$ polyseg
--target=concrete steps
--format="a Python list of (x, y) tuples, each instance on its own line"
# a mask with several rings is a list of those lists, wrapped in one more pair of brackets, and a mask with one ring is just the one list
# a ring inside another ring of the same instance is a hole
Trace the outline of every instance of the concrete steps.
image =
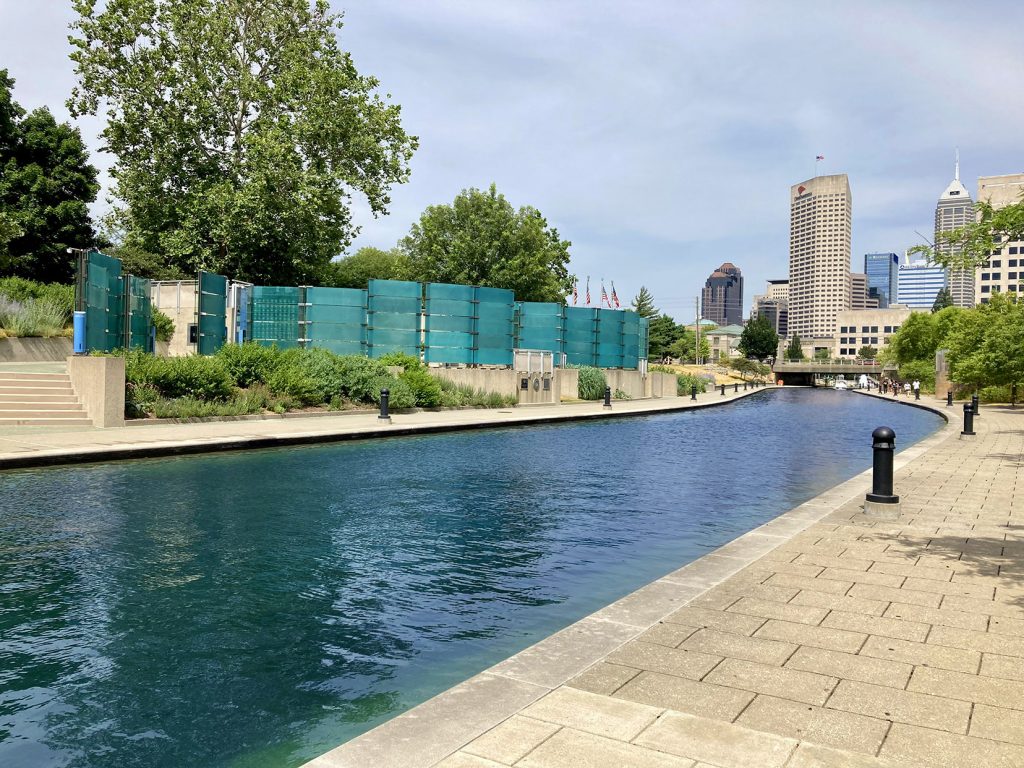
[(39, 373), (0, 371), (0, 426), (90, 426), (92, 422), (75, 394), (67, 373)]

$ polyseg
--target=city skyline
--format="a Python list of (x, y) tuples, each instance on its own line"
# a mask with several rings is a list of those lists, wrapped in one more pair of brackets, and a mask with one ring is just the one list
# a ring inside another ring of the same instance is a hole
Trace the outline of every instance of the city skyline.
[[(724, 260), (740, 261), (749, 285), (787, 276), (788, 224), (784, 189), (813, 173), (847, 173), (859, 201), (851, 238), (854, 258), (869, 252), (904, 251), (932, 229), (936, 193), (947, 185), (955, 146), (961, 149), (963, 179), (1016, 172), (1024, 166), (1016, 128), (1024, 118), (1024, 104), (1004, 95), (1024, 91), (1024, 55), (1014, 31), (1024, 25), (1024, 10), (1017, 3), (997, 3), (1001, 24), (952, 3), (933, 16), (877, 2), (845, 7), (796, 8), (786, 3), (733, 2), (690, 9), (655, 1), (633, 8), (570, 1), (553, 6), (526, 1), (499, 5), (448, 1), (383, 4), (332, 1), (332, 8), (347, 13), (340, 39), (361, 73), (375, 76), (402, 108), (407, 128), (421, 138), (409, 183), (393, 189), (390, 215), (375, 220), (358, 204), (352, 213), (364, 232), (354, 245), (393, 246), (429, 204), (449, 203), (463, 187), (496, 185), (514, 205), (536, 206), (572, 245), (571, 272), (614, 280), (624, 305), (644, 285), (653, 291), (656, 305), (682, 322), (689, 319), (707, 273)], [(63, 4), (33, 4), (0, 0), (0, 63), (17, 80), (14, 97), (27, 109), (48, 105), (59, 119), (68, 119), (63, 103), (74, 83), (66, 35), (72, 12)], [(101, 120), (75, 121), (94, 153)], [(979, 39), (999, 55), (999, 67), (975, 55)], [(111, 158), (96, 153), (92, 162), (105, 169)], [(990, 120), (992, 104), (1000, 104), (1000, 120)]]

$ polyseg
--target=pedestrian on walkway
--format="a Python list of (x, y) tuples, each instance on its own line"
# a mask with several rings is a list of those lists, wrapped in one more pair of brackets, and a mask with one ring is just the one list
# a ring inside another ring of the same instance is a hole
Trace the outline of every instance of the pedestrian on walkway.
[(915, 379), (912, 383), (912, 387), (915, 398), (918, 397), (920, 388), (920, 381)]

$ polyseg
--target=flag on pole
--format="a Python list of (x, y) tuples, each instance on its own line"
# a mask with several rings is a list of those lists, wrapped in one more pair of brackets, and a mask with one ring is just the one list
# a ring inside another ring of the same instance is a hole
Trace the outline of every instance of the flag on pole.
[(589, 275), (586, 282), (586, 306), (590, 306), (591, 302), (591, 296), (589, 286)]
[(613, 280), (611, 284), (612, 287), (611, 298), (615, 305), (616, 309), (620, 308), (620, 304), (615, 288)]
[(578, 296), (578, 281), (574, 281), (574, 284), (572, 296), (572, 305), (576, 307)]
[(816, 157), (816, 161), (822, 161), (826, 158), (822, 155), (817, 155)]
[(610, 309), (611, 305), (608, 295), (606, 291), (602, 279), (601, 284), (601, 301), (602, 305), (606, 304)]

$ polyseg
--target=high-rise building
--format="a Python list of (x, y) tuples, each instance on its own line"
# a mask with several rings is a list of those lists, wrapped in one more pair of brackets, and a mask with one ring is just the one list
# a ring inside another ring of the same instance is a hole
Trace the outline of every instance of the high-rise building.
[(896, 303), (897, 293), (899, 258), (897, 253), (869, 253), (864, 256), (864, 272), (867, 276), (868, 282), (868, 297), (877, 300), (879, 308), (885, 308), (892, 304)]
[(753, 296), (753, 304), (751, 310), (751, 319), (762, 316), (766, 317), (778, 335), (783, 339), (787, 338), (788, 324), (788, 280), (783, 279), (767, 280), (765, 293)]
[[(938, 200), (935, 215), (935, 230), (936, 250), (940, 253), (950, 254), (958, 251), (960, 246), (938, 243), (939, 234), (959, 228), (975, 221), (974, 205), (967, 190), (960, 181), (959, 156), (957, 151), (954, 178)], [(975, 305), (975, 270), (952, 269), (948, 272), (947, 283), (954, 306), (970, 307)]]
[(721, 326), (742, 324), (743, 304), (743, 279), (740, 269), (727, 261), (711, 274), (705, 284), (702, 294), (702, 317), (712, 321)]
[(898, 276), (898, 303), (913, 309), (920, 309), (931, 310), (939, 291), (947, 286), (947, 270), (942, 266), (929, 263), (926, 259), (908, 259), (899, 265)]
[[(862, 310), (867, 309), (869, 305), (868, 282), (868, 276), (864, 273), (851, 273), (851, 304), (850, 309), (855, 310)], [(873, 302), (872, 306), (877, 308), (877, 302)]]
[(835, 333), (838, 313), (851, 307), (850, 256), (852, 196), (847, 175), (841, 174), (813, 178), (791, 187), (791, 217), (788, 331), (804, 340), (832, 338)]
[[(1011, 241), (1004, 235), (999, 240), (986, 265), (976, 271), (976, 295), (981, 303), (987, 303), (992, 293), (1001, 292), (1022, 293), (1021, 282), (1024, 278), (1024, 240)], [(978, 200), (987, 202), (997, 209), (1009, 204), (1020, 202), (1024, 187), (1024, 174), (978, 177)]]

